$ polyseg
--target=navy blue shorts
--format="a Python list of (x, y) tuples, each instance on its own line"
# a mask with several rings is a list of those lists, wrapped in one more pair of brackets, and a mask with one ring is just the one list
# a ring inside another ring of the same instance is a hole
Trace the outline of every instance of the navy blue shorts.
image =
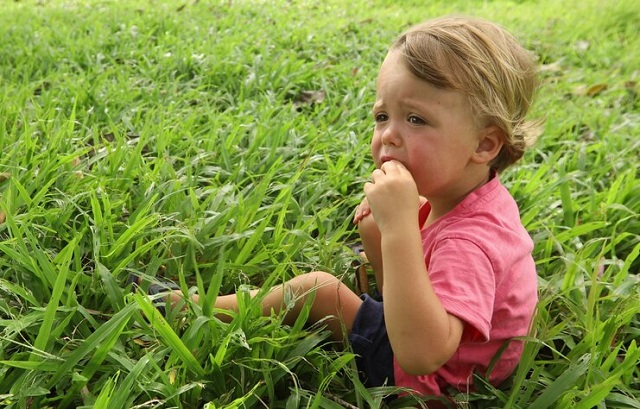
[(363, 384), (368, 387), (385, 386), (394, 386), (394, 378), (393, 355), (384, 320), (383, 303), (375, 300), (366, 294), (360, 296), (363, 302), (355, 318), (349, 339), (353, 351), (356, 355), (356, 362)]

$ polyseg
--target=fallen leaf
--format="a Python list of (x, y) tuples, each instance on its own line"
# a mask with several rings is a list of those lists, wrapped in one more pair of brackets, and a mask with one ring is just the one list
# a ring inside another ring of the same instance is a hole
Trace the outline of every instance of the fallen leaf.
[(9, 179), (10, 179), (11, 175), (12, 174), (8, 173), (4, 172), (6, 173), (0, 173), (0, 182), (3, 182)]
[(149, 343), (139, 338), (135, 338), (134, 340), (133, 338), (133, 342), (138, 345), (143, 347), (149, 345)]
[(579, 96), (587, 96), (592, 97), (596, 96), (600, 94), (608, 88), (607, 84), (602, 83), (600, 84), (595, 84), (590, 86), (582, 85), (579, 86), (574, 89), (573, 94)]
[(561, 60), (559, 60), (552, 63), (544, 64), (542, 64), (539, 68), (539, 72), (557, 73), (562, 71), (561, 62)]
[(598, 95), (604, 91), (608, 89), (608, 85), (603, 83), (599, 84), (596, 84), (589, 87), (586, 91), (586, 95), (590, 96), (594, 96)]
[(296, 108), (299, 108), (303, 106), (308, 106), (316, 104), (322, 103), (326, 97), (326, 94), (324, 90), (312, 91), (306, 90), (300, 92), (294, 99), (293, 103)]

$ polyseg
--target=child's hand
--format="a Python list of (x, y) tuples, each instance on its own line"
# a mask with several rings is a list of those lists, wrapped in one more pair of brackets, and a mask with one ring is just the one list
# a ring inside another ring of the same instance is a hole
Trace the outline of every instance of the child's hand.
[(403, 164), (394, 160), (385, 163), (372, 173), (372, 182), (365, 183), (364, 190), (367, 202), (379, 228), (382, 232), (388, 226), (401, 225), (403, 229), (406, 223), (417, 223), (417, 214), (422, 201), (419, 196), (415, 182), (411, 174)]
[(357, 224), (363, 219), (371, 214), (371, 209), (369, 205), (368, 201), (365, 197), (357, 207), (353, 221), (354, 224)]

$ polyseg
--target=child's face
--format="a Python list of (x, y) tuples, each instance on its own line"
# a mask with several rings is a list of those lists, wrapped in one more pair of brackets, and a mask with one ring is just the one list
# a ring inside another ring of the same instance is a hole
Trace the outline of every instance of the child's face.
[(435, 88), (428, 83), (414, 76), (404, 65), (399, 51), (390, 51), (381, 67), (379, 75), (376, 100), (373, 110), (375, 126), (371, 147), (374, 161), (378, 168), (386, 161), (394, 159), (400, 162), (409, 170), (415, 181), (420, 194), (431, 200), (438, 198), (450, 199), (464, 189), (474, 168), (471, 158), (479, 146), (481, 131), (475, 122), (466, 98), (458, 92)]

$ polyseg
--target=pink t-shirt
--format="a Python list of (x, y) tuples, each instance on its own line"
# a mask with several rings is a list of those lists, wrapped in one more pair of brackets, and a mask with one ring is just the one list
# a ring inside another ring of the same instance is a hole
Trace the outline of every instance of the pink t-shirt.
[[(394, 362), (395, 385), (411, 388), (424, 395), (441, 395), (449, 385), (464, 392), (472, 383), (474, 370), (484, 375), (493, 357), (506, 341), (514, 337), (527, 335), (537, 300), (537, 276), (532, 256), (533, 242), (522, 224), (517, 206), (511, 195), (495, 175), (489, 182), (470, 194), (451, 211), (421, 231), (425, 261), (430, 279), (435, 291), (446, 310), (466, 323), (459, 349), (449, 361), (434, 373), (423, 376), (408, 375)], [(511, 341), (490, 373), (490, 381), (497, 385), (512, 373), (519, 361), (523, 346), (522, 341)], [(420, 208), (420, 225), (422, 226), (430, 210), (430, 206), (427, 202)]]

